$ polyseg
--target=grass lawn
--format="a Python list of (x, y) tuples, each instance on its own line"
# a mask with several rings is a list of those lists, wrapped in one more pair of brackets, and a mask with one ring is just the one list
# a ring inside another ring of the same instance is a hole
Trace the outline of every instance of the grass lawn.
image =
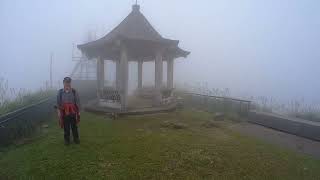
[[(63, 132), (56, 123), (55, 119), (49, 124), (49, 128), (38, 137), (26, 144), (9, 148), (0, 153), (0, 179), (255, 179), (320, 179), (320, 161), (309, 157), (296, 154), (288, 150), (279, 148), (242, 135), (229, 129), (227, 124), (235, 122), (228, 121), (220, 122), (209, 128), (204, 126), (212, 117), (209, 113), (184, 110), (166, 114), (124, 117), (116, 120), (111, 120), (103, 116), (83, 112), (80, 127), (81, 145), (72, 144), (68, 147), (63, 144)], [(182, 129), (174, 128), (168, 124), (177, 121), (183, 123)]]

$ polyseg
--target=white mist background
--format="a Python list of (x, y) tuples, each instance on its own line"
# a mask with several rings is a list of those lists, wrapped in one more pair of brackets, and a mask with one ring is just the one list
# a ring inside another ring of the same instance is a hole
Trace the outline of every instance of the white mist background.
[[(175, 70), (174, 77), (176, 82), (195, 84), (199, 82), (206, 82), (212, 88), (229, 88), (233, 96), (265, 96), (283, 100), (300, 99), (310, 102), (319, 102), (320, 87), (318, 81), (320, 62), (320, 13), (319, 9), (320, 1), (310, 0), (303, 1), (297, 0), (271, 0), (267, 1), (253, 0), (205, 0), (195, 1), (177, 0), (173, 1), (167, 0), (158, 1), (154, 0), (140, 0), (141, 10), (157, 31), (167, 38), (180, 40), (180, 47), (192, 52), (187, 59), (178, 59), (175, 64)], [(53, 1), (31, 0), (27, 1), (17, 0), (1, 0), (0, 5), (0, 77), (8, 78), (10, 87), (35, 89), (43, 85), (45, 81), (49, 79), (49, 62), (50, 52), (54, 52), (54, 82), (61, 80), (64, 76), (69, 75), (75, 62), (71, 62), (72, 50), (72, 43), (80, 44), (84, 41), (89, 30), (96, 31), (98, 37), (105, 35), (117, 25), (130, 13), (133, 0), (112, 1), (100, 0), (57, 0)], [(154, 69), (150, 68), (143, 74), (152, 74), (144, 77), (146, 81), (152, 81)], [(130, 79), (135, 79), (136, 74), (133, 67)]]

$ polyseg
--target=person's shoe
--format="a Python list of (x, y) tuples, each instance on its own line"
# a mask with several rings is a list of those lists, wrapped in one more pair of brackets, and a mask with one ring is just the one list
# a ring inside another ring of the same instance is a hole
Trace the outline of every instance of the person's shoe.
[(75, 139), (77, 140), (74, 140), (75, 145), (76, 144), (80, 144), (80, 140), (79, 139)]

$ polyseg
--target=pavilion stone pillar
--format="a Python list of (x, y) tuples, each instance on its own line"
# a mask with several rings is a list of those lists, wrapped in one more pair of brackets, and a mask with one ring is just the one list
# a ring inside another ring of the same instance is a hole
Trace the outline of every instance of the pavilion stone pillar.
[(167, 62), (167, 88), (169, 89), (173, 89), (173, 76), (174, 62), (174, 58), (170, 58)]
[(97, 96), (99, 100), (100, 98), (100, 89), (99, 91), (100, 87), (100, 66), (99, 68), (100, 64), (100, 58), (97, 58), (97, 61), (96, 66), (97, 64), (96, 71), (96, 77), (97, 91)]
[(105, 81), (105, 62), (102, 58), (101, 60), (101, 66), (100, 64), (101, 70), (100, 74), (101, 78), (101, 87), (99, 88), (103, 89), (105, 84), (104, 85)]
[(155, 65), (155, 101), (155, 105), (160, 105), (161, 103), (162, 98), (161, 91), (162, 84), (163, 78), (163, 59), (161, 50), (156, 52)]
[(127, 50), (125, 46), (123, 46), (121, 47), (120, 58), (120, 78), (120, 84), (121, 92), (120, 90), (121, 98), (121, 109), (122, 111), (126, 111), (127, 110), (128, 102), (128, 57)]
[(104, 86), (104, 60), (100, 57), (98, 58), (97, 59), (97, 84), (98, 98), (102, 97), (101, 96), (101, 94), (100, 93)]
[(138, 61), (138, 89), (141, 90), (142, 88), (142, 81), (143, 67), (143, 61)]
[(121, 86), (121, 79), (120, 81), (121, 75), (120, 60), (116, 60), (116, 90), (120, 91), (118, 90), (122, 89), (120, 88)]

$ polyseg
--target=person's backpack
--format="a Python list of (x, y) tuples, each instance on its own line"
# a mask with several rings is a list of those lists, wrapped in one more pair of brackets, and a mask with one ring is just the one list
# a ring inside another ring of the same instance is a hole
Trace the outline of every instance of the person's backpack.
[[(73, 96), (74, 96), (74, 102), (76, 102), (76, 90), (75, 89), (71, 88), (71, 91), (73, 93)], [(62, 93), (63, 93), (63, 89), (61, 89), (59, 90), (59, 100), (60, 100), (60, 102), (62, 102)], [(77, 106), (77, 105), (76, 105)], [(78, 107), (77, 107), (78, 108)]]

